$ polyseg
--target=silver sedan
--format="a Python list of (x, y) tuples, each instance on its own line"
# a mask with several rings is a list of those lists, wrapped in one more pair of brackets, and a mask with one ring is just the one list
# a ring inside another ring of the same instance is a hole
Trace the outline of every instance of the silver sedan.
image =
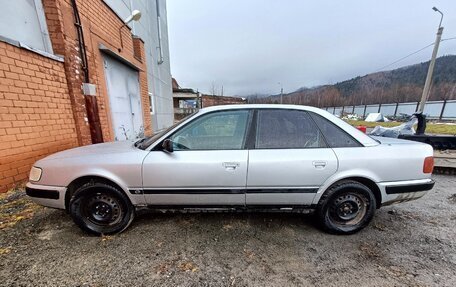
[(161, 133), (134, 142), (112, 142), (75, 148), (54, 154), (36, 162), (31, 170), (26, 192), (36, 202), (45, 206), (66, 209), (79, 227), (86, 231), (97, 234), (111, 234), (121, 232), (131, 224), (137, 210), (142, 208), (165, 210), (173, 209), (252, 210), (314, 211), (322, 228), (330, 233), (349, 234), (359, 231), (370, 222), (376, 209), (388, 204), (420, 198), (435, 185), (431, 177), (433, 166), (433, 151), (430, 145), (397, 139), (369, 137), (338, 118), (318, 108), (289, 105), (234, 105), (205, 108)]

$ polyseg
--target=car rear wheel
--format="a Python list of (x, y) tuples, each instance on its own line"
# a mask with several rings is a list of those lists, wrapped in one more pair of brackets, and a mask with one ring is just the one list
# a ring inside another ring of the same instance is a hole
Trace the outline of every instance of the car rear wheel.
[(70, 201), (69, 207), (69, 211), (75, 223), (82, 229), (87, 232), (99, 235), (105, 235), (120, 233), (128, 227), (134, 219), (135, 213), (134, 208), (125, 194), (113, 186), (102, 183), (91, 183), (83, 186), (76, 190)]
[(373, 192), (366, 186), (356, 181), (347, 180), (333, 185), (321, 198), (317, 208), (317, 215), (319, 223), (324, 230), (331, 233), (340, 234), (352, 234), (358, 232), (369, 224), (374, 215), (376, 207), (376, 201)]

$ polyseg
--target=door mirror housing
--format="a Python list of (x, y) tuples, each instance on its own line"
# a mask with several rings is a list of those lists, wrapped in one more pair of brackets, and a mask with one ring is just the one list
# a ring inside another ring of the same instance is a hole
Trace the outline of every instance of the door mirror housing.
[(164, 151), (171, 153), (173, 152), (173, 144), (172, 140), (169, 139), (165, 139), (162, 144), (162, 147)]

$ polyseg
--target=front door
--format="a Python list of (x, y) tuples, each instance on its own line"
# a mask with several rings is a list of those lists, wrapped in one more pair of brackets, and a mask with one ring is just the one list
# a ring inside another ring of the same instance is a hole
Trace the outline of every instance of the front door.
[(246, 201), (247, 206), (297, 206), (310, 205), (320, 186), (332, 175), (336, 172), (338, 164), (336, 156), (332, 149), (328, 147), (321, 133), (307, 112), (298, 110), (272, 109), (259, 109), (257, 112), (255, 148), (249, 151), (249, 160)]
[(244, 206), (247, 172), (248, 152), (245, 148), (246, 131), (251, 111), (244, 109), (243, 110), (219, 111), (211, 113), (203, 114), (181, 128), (168, 138), (172, 140), (174, 151), (170, 153), (160, 150), (152, 150), (143, 162), (143, 189), (147, 204), (157, 206), (194, 206), (198, 207), (237, 206)]
[(142, 136), (144, 130), (143, 121), (143, 117), (139, 84), (139, 77), (138, 72), (118, 61), (106, 55), (104, 59), (105, 75), (109, 97), (112, 123), (115, 137), (115, 140), (131, 140)]

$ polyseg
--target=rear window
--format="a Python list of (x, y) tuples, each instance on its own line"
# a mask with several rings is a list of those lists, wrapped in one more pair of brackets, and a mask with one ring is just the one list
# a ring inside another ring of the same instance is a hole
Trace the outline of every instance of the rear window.
[(315, 113), (309, 112), (309, 113), (321, 131), (327, 142), (329, 146), (333, 148), (344, 147), (358, 147), (363, 146), (351, 136), (339, 127), (330, 121), (323, 117)]
[(256, 148), (261, 149), (278, 149), (317, 148), (326, 147), (323, 137), (315, 124), (307, 112), (295, 110), (276, 109), (265, 109), (258, 112), (258, 122), (256, 140)]

